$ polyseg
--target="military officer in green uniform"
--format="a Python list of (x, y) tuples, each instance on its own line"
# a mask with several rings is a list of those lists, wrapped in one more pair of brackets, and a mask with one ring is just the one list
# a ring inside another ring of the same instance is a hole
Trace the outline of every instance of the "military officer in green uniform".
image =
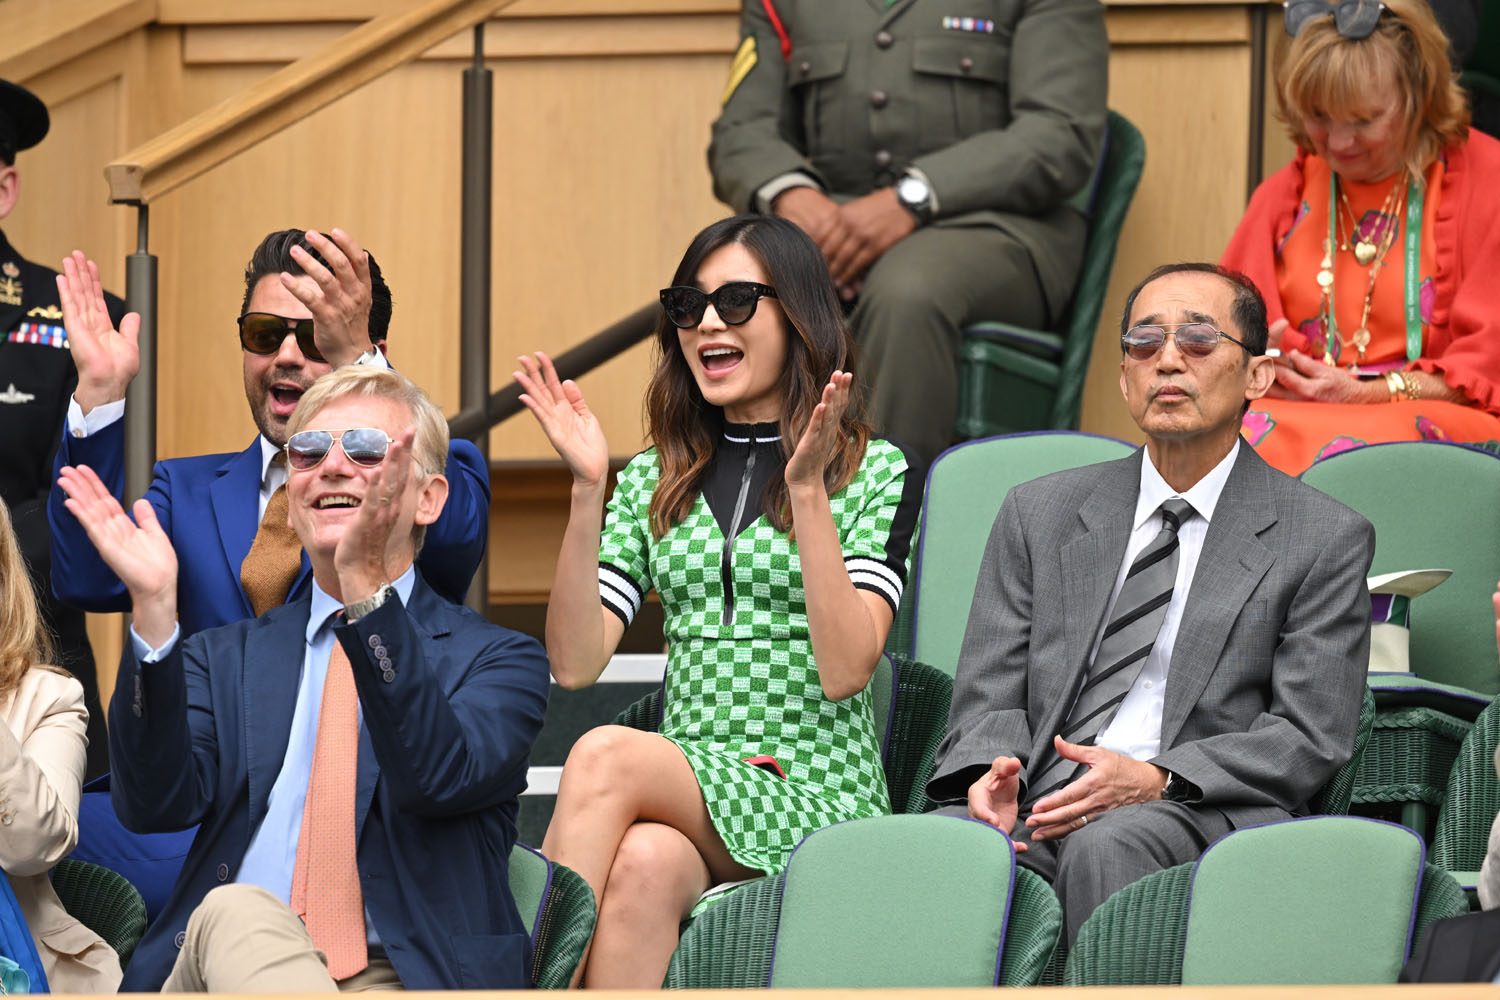
[[(0, 230), (0, 496), (8, 506), (47, 621), (57, 639), (57, 662), (76, 676), (84, 686), (89, 716), (89, 778), (108, 771), (108, 751), (93, 658), (82, 612), (56, 602), (51, 592), (49, 532), (45, 506), (50, 487), (53, 459), (77, 376), (69, 350), (55, 281), (57, 271), (23, 259)], [(0, 221), (17, 206), (21, 176), (15, 164), (18, 152), (39, 144), (49, 129), (49, 116), (45, 105), (27, 89), (0, 79)], [(106, 301), (116, 326), (125, 313), (124, 303), (110, 295)]]
[(950, 442), (957, 389), (956, 362), (960, 329), (977, 320), (998, 320), (1043, 328), (1067, 306), (1086, 239), (1084, 219), (1066, 200), (1090, 180), (1105, 127), (1108, 49), (1102, 5), (1093, 0), (742, 0), (742, 30), (708, 151), (716, 195), (739, 211), (774, 213), (800, 224), (818, 243), (846, 302), (861, 351), (861, 377), (870, 384), (873, 422), (929, 462)]

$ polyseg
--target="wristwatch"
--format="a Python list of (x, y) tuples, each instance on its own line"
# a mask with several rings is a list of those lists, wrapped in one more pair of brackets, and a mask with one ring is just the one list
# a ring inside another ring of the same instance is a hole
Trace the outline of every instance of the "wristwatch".
[(1175, 773), (1168, 771), (1168, 779), (1162, 790), (1161, 797), (1163, 801), (1174, 802), (1186, 802), (1191, 798), (1195, 790), (1195, 786)]
[(382, 582), (371, 597), (345, 605), (345, 613), (347, 622), (354, 622), (384, 605), (388, 599), (394, 592), (394, 589), (389, 582)]
[(932, 189), (926, 180), (912, 173), (907, 173), (896, 182), (895, 190), (899, 203), (912, 214), (920, 225), (931, 221), (933, 216), (932, 201)]

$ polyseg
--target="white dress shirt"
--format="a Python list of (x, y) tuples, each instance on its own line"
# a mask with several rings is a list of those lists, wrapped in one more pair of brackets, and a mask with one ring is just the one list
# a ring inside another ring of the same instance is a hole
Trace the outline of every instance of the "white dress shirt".
[[(1190, 504), (1196, 514), (1186, 519), (1178, 530), (1179, 558), (1174, 588), (1160, 632), (1140, 672), (1109, 725), (1098, 736), (1096, 744), (1137, 760), (1150, 760), (1160, 753), (1162, 714), (1172, 652), (1204, 540), (1215, 509), (1241, 446), (1238, 440), (1227, 456), (1187, 492), (1179, 494), (1167, 484), (1150, 460), (1149, 450), (1143, 449), (1141, 482), (1130, 539), (1113, 590), (1104, 624), (1110, 620), (1127, 573), (1135, 558), (1163, 529), (1160, 507), (1164, 501), (1179, 496)], [(1102, 625), (1090, 657), (1091, 664), (1102, 640)]]

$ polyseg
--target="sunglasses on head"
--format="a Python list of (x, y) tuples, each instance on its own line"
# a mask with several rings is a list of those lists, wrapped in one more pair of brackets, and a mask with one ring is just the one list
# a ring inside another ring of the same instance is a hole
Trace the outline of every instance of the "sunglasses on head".
[[(363, 467), (377, 467), (386, 457), (391, 439), (384, 431), (374, 428), (353, 428), (342, 432), (336, 437), (346, 457), (352, 462)], [(288, 468), (297, 471), (305, 471), (317, 467), (331, 451), (335, 438), (332, 432), (325, 430), (304, 430), (292, 435), (285, 446)]]
[(1373, 34), (1381, 16), (1388, 10), (1385, 4), (1376, 0), (1342, 0), (1331, 4), (1323, 0), (1284, 0), (1285, 29), (1289, 35), (1296, 36), (1308, 22), (1332, 13), (1338, 35), (1350, 40), (1361, 40)]
[(775, 288), (755, 282), (737, 281), (724, 284), (710, 294), (692, 286), (674, 286), (661, 290), (660, 299), (669, 321), (678, 328), (689, 329), (701, 323), (708, 304), (712, 302), (716, 312), (725, 324), (733, 326), (745, 323), (754, 315), (760, 297), (777, 298)]
[(1199, 359), (1209, 356), (1217, 347), (1219, 338), (1225, 338), (1250, 353), (1250, 349), (1234, 337), (1206, 323), (1191, 322), (1175, 324), (1141, 325), (1133, 327), (1121, 337), (1123, 351), (1134, 360), (1145, 361), (1152, 359), (1161, 351), (1169, 334), (1174, 338), (1178, 349), (1184, 356)]
[(297, 344), (300, 351), (310, 361), (324, 361), (323, 355), (317, 349), (314, 338), (314, 322), (311, 318), (295, 319), (264, 312), (247, 312), (238, 318), (239, 338), (243, 349), (257, 355), (269, 355), (278, 352), (287, 334), (295, 334)]

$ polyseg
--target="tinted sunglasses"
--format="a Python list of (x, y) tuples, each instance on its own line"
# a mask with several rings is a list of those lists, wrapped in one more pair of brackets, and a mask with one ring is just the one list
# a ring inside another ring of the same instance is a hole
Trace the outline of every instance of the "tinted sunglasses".
[[(337, 439), (346, 457), (352, 462), (363, 467), (377, 467), (386, 457), (391, 439), (384, 431), (374, 428), (356, 428), (343, 431)], [(332, 448), (335, 438), (332, 432), (325, 430), (305, 430), (292, 435), (285, 446), (289, 470), (304, 471), (317, 467), (326, 457)]]
[(1289, 35), (1296, 36), (1305, 25), (1315, 19), (1332, 13), (1336, 29), (1340, 36), (1352, 40), (1360, 40), (1372, 35), (1381, 17), (1387, 10), (1386, 5), (1378, 0), (1342, 0), (1331, 4), (1321, 0), (1285, 0), (1284, 5), (1285, 28)]
[(280, 348), (286, 336), (294, 333), (299, 350), (309, 360), (322, 362), (324, 358), (317, 348), (314, 339), (314, 322), (311, 318), (295, 319), (264, 312), (247, 312), (238, 318), (239, 338), (243, 349), (257, 355), (268, 355), (276, 353)]
[(747, 322), (755, 313), (758, 301), (762, 297), (777, 298), (776, 289), (763, 284), (745, 281), (725, 283), (710, 294), (692, 286), (674, 286), (661, 290), (660, 299), (668, 319), (677, 328), (688, 329), (699, 325), (710, 301), (725, 324), (735, 326)]
[(1152, 359), (1162, 350), (1170, 330), (1178, 349), (1184, 356), (1199, 359), (1209, 356), (1217, 347), (1219, 338), (1224, 338), (1253, 354), (1242, 342), (1206, 323), (1193, 322), (1177, 324), (1143, 325), (1133, 327), (1121, 337), (1123, 351), (1134, 360), (1145, 361)]

